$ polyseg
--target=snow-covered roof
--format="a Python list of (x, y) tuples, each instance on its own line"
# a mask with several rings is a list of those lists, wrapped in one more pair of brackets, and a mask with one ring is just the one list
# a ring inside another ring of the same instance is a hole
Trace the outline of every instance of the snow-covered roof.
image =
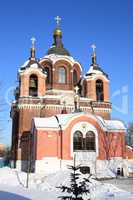
[(51, 55), (46, 55), (42, 58), (41, 57), (41, 61), (43, 59), (47, 59), (54, 60), (61, 58), (62, 59), (63, 58), (68, 59), (72, 62), (75, 62), (74, 58), (71, 56), (64, 55), (50, 54)]
[(86, 117), (91, 118), (97, 121), (101, 128), (105, 130), (106, 131), (125, 131), (126, 129), (125, 124), (124, 126), (123, 122), (116, 120), (104, 120), (102, 117), (91, 114), (90, 114), (83, 112), (76, 112), (78, 113), (65, 114), (61, 114), (54, 116), (46, 118), (34, 118), (34, 124), (36, 128), (59, 128), (59, 124), (60, 126), (61, 124), (62, 128), (66, 126), (71, 120), (77, 117), (84, 116), (88, 116)]
[(128, 171), (129, 173), (133, 173), (133, 164), (129, 164), (128, 167)]
[(30, 68), (31, 67), (34, 68), (38, 68), (38, 64), (37, 63), (31, 64)]
[[(61, 114), (54, 116), (46, 118), (34, 118), (35, 127), (38, 128), (47, 128), (45, 127), (52, 128), (58, 128), (60, 123), (61, 126), (65, 126), (67, 122), (75, 116), (79, 115), (79, 113), (73, 113), (71, 114), (63, 114), (63, 115)], [(57, 120), (59, 120), (59, 124), (58, 122)]]
[(105, 124), (106, 125), (108, 130), (126, 130), (126, 128), (123, 122), (118, 120), (104, 120)]
[(50, 55), (46, 55), (42, 58), (40, 58), (40, 62), (44, 62), (42, 61), (47, 60), (52, 61), (53, 64), (59, 60), (63, 60), (62, 59), (67, 61), (71, 63), (73, 65), (74, 64), (78, 64), (80, 68), (81, 72), (82, 70), (82, 68), (79, 62), (76, 61), (72, 56), (62, 55), (52, 54), (48, 54)]
[(32, 58), (28, 59), (28, 60), (24, 62), (24, 64), (20, 66), (18, 72), (20, 72), (20, 73), (27, 68), (30, 68), (28, 67), (33, 68), (37, 68), (35, 69), (39, 68), (43, 68), (42, 67), (38, 61), (34, 59), (30, 59)]
[(79, 116), (84, 114), (86, 113), (80, 112), (82, 113), (78, 113), (64, 114), (58, 114), (58, 115), (46, 118), (34, 118), (34, 123), (36, 128), (47, 128), (45, 127), (52, 128), (58, 128), (60, 123), (61, 126), (65, 126), (69, 120), (70, 121), (73, 118), (77, 116)]
[(101, 71), (93, 69), (93, 65), (92, 67), (91, 65), (87, 73), (88, 74), (93, 74), (91, 73), (98, 74), (103, 74)]
[(58, 123), (55, 117), (53, 116), (54, 117), (44, 118), (34, 118), (34, 124), (36, 128), (45, 128), (43, 127), (48, 128), (58, 128)]
[(133, 151), (133, 148), (131, 146), (127, 145), (126, 146), (127, 148)]
[(91, 65), (87, 73), (86, 72), (85, 78), (86, 78), (91, 75), (93, 74), (93, 76), (96, 75), (94, 76), (100, 75), (104, 75), (102, 76), (106, 77), (107, 81), (108, 80), (108, 76), (102, 69), (99, 65), (93, 66), (95, 65)]
[(19, 67), (20, 68), (24, 68), (29, 64), (30, 60), (29, 59), (25, 61), (24, 64)]

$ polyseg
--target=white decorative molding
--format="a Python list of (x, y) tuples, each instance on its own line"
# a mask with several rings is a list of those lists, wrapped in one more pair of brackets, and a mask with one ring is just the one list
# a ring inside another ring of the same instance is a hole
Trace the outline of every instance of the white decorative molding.
[[(44, 96), (49, 95), (50, 96), (54, 95), (52, 96), (57, 96), (52, 94), (52, 95), (51, 94), (52, 93), (57, 93), (59, 95), (66, 94), (67, 93), (74, 94), (74, 91), (72, 90), (65, 90), (55, 89), (51, 89), (46, 91), (46, 95)], [(50, 93), (50, 95), (48, 94)]]
[[(80, 122), (79, 122), (74, 125), (71, 131), (71, 154), (72, 158), (74, 156), (73, 145), (73, 138), (74, 134), (76, 131), (80, 131), (83, 135), (83, 137), (85, 137), (87, 132), (90, 131), (94, 132), (95, 136), (96, 153), (96, 158), (99, 154), (98, 141), (98, 134), (97, 130), (93, 125), (88, 122), (84, 121)], [(85, 152), (86, 154), (91, 152)]]
[(112, 109), (110, 108), (97, 108), (93, 107), (94, 111), (97, 112), (108, 112), (108, 113), (112, 112)]
[(18, 108), (21, 109), (34, 109), (32, 108), (37, 109), (41, 109), (42, 107), (42, 105), (40, 104), (18, 104)]
[(41, 68), (29, 67), (28, 69), (27, 67), (24, 71), (20, 70), (19, 69), (20, 75), (27, 74), (35, 73), (38, 74), (39, 72), (40, 76), (44, 76), (44, 77), (48, 76), (44, 73), (43, 73)]
[[(104, 79), (106, 82), (110, 82), (109, 79), (107, 79), (107, 77), (105, 75), (102, 74), (102, 72), (95, 70), (96, 72), (93, 72), (97, 74), (94, 74), (90, 76), (85, 76), (85, 78), (86, 80), (96, 80), (97, 78), (101, 78)], [(98, 72), (98, 73), (97, 73)]]
[[(53, 108), (56, 109), (63, 109), (64, 106), (63, 105), (59, 105), (47, 104), (45, 108), (49, 108), (48, 109), (52, 108), (53, 110)], [(65, 108), (68, 109), (72, 109), (73, 111), (74, 107), (75, 106), (72, 106), (66, 105)]]

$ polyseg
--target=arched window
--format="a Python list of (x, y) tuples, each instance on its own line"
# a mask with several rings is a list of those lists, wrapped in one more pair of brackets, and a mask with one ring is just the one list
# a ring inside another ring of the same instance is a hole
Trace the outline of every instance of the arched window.
[(73, 139), (73, 148), (74, 152), (76, 150), (83, 150), (83, 136), (81, 132), (80, 131), (76, 131), (74, 134)]
[(45, 71), (47, 76), (46, 80), (46, 84), (49, 84), (50, 82), (50, 72), (49, 67), (45, 67)]
[(95, 134), (91, 131), (90, 131), (86, 133), (86, 141), (85, 139), (86, 143), (85, 141), (86, 150), (93, 150), (94, 152), (95, 148)]
[(66, 83), (66, 71), (64, 67), (59, 67), (58, 74), (58, 78), (59, 76), (58, 81), (60, 83)]
[(29, 81), (29, 95), (32, 96), (37, 96), (38, 94), (38, 77), (35, 75), (31, 75)]
[(77, 72), (74, 68), (73, 75), (73, 84), (76, 85), (78, 80), (77, 73)]
[(104, 101), (104, 97), (103, 86), (103, 81), (101, 80), (97, 80), (96, 83), (96, 93), (97, 101), (101, 101), (100, 102)]

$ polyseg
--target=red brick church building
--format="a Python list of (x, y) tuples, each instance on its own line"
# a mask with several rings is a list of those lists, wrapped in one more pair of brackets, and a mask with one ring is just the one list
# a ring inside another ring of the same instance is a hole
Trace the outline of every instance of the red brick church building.
[(115, 159), (114, 170), (115, 170), (119, 167), (124, 169), (126, 172), (126, 161), (133, 158), (133, 152), (125, 146), (125, 137), (126, 129), (124, 125), (121, 121), (111, 119), (111, 114), (112, 108), (109, 93), (109, 86), (110, 82), (108, 76), (98, 64), (95, 46), (92, 46), (93, 49), (91, 57), (91, 62), (88, 71), (84, 76), (82, 73), (83, 66), (77, 61), (72, 56), (64, 46), (62, 40), (62, 31), (58, 24), (53, 33), (53, 42), (52, 46), (42, 58), (38, 60), (36, 57), (35, 38), (32, 39), (32, 46), (29, 59), (19, 68), (18, 75), (19, 82), (15, 92), (15, 101), (13, 101), (11, 110), (12, 124), (12, 158), (13, 166), (25, 171), (30, 161), (30, 167), (36, 172), (48, 172), (66, 168), (67, 165), (73, 162), (74, 155), (76, 155), (76, 161), (83, 166), (89, 166), (91, 173), (95, 173), (101, 170), (104, 170), (106, 161), (113, 160)]

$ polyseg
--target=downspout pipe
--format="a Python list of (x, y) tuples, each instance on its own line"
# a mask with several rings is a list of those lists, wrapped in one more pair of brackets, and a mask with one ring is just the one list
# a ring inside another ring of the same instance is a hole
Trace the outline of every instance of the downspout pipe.
[(63, 156), (62, 153), (63, 155), (62, 148), (62, 132), (63, 134), (61, 123), (60, 125), (59, 119), (57, 115), (55, 115), (55, 117), (57, 121), (60, 131), (59, 130), (60, 134), (60, 168), (62, 168), (62, 160)]

